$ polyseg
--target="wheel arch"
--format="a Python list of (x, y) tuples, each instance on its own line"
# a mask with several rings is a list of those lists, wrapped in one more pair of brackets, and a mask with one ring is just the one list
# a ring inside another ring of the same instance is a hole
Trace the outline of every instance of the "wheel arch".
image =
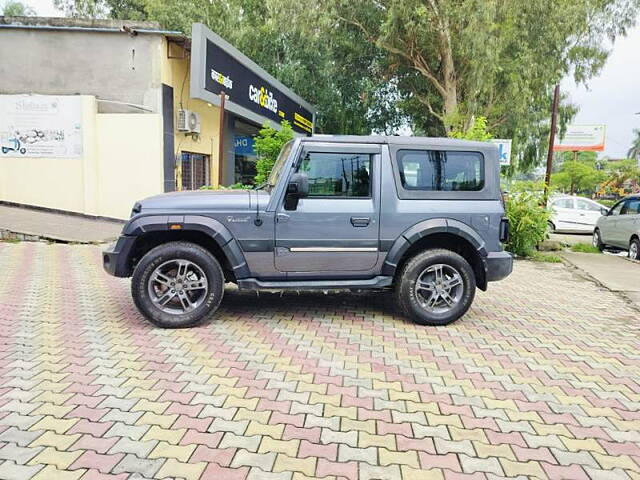
[(456, 252), (468, 261), (474, 271), (477, 287), (485, 291), (487, 287), (486, 257), (487, 253), (484, 240), (469, 226), (457, 220), (441, 218), (423, 221), (407, 229), (393, 244), (389, 250), (382, 269), (382, 275), (397, 276), (406, 262), (417, 253), (431, 248), (442, 248)]
[(222, 223), (210, 217), (195, 215), (187, 215), (185, 216), (143, 216), (128, 223), (123, 232), (126, 235), (135, 237), (135, 242), (127, 259), (127, 264), (132, 272), (139, 260), (149, 251), (159, 245), (173, 241), (186, 241), (194, 243), (206, 249), (216, 258), (222, 267), (227, 281), (232, 281), (250, 276), (245, 257), (236, 239)]

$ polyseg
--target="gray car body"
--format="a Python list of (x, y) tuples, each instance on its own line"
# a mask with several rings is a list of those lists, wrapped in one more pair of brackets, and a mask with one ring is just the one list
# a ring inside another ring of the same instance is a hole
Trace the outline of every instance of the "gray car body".
[[(148, 198), (136, 204), (133, 215), (115, 246), (104, 252), (104, 268), (113, 275), (125, 277), (131, 275), (136, 263), (149, 247), (173, 238), (180, 239), (190, 232), (197, 242), (207, 244), (226, 270), (227, 280), (237, 283), (240, 288), (373, 288), (391, 285), (397, 269), (416, 245), (438, 239), (432, 246), (447, 248), (447, 242), (460, 243), (475, 271), (478, 287), (486, 289), (486, 282), (503, 278), (512, 271), (512, 257), (501, 249), (500, 235), (505, 223), (499, 181), (498, 149), (492, 144), (438, 138), (396, 137), (316, 136), (295, 139), (277, 184), (271, 190), (229, 191), (194, 191), (169, 193)], [(284, 202), (288, 183), (300, 156), (306, 151), (372, 154), (372, 195), (368, 198), (301, 198), (295, 211), (284, 209)], [(404, 191), (394, 158), (399, 149), (438, 149), (480, 152), (484, 158), (485, 184), (480, 191), (448, 191), (426, 192)]]
[[(633, 213), (638, 211), (636, 210), (624, 212), (624, 204), (633, 202), (634, 207), (640, 199), (640, 195), (631, 195), (618, 202), (609, 210), (608, 214), (599, 218), (596, 227), (600, 233), (601, 242), (608, 246), (619, 248), (624, 250), (628, 250), (633, 239), (640, 239), (640, 213)], [(616, 207), (620, 207), (619, 211)]]

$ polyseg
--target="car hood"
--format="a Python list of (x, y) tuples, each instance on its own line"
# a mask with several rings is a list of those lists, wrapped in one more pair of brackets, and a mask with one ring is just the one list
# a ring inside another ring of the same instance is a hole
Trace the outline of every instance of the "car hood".
[(142, 213), (151, 211), (155, 213), (166, 212), (178, 212), (182, 214), (194, 212), (223, 211), (246, 211), (258, 208), (264, 209), (269, 201), (270, 194), (263, 190), (200, 190), (194, 191), (173, 192), (149, 197), (139, 202), (134, 208), (139, 207)]

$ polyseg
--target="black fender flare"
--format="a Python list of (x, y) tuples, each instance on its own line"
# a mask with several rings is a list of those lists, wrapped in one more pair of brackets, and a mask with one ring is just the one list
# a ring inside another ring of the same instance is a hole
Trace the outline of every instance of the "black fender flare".
[(236, 239), (222, 223), (210, 217), (199, 215), (144, 215), (133, 219), (124, 227), (123, 234), (136, 237), (148, 233), (156, 231), (170, 231), (169, 225), (181, 225), (180, 232), (196, 231), (201, 232), (213, 239), (225, 256), (234, 273), (236, 279), (250, 277), (250, 272), (245, 257)]
[(464, 223), (457, 220), (445, 218), (436, 218), (423, 221), (416, 224), (404, 231), (394, 242), (388, 252), (383, 265), (382, 270), (382, 275), (395, 275), (398, 265), (409, 248), (418, 241), (427, 236), (440, 233), (446, 233), (455, 235), (461, 237), (473, 246), (477, 252), (481, 260), (483, 269), (484, 278), (479, 278), (479, 286), (486, 282), (486, 262), (487, 252), (484, 241), (478, 233), (473, 229)]

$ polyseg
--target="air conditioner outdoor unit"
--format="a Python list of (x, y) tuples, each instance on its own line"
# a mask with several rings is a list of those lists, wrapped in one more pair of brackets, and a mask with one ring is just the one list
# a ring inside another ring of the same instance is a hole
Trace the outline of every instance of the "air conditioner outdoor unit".
[(178, 110), (177, 129), (179, 131), (187, 133), (195, 133), (199, 134), (201, 131), (201, 122), (200, 115), (196, 112), (183, 109)]

